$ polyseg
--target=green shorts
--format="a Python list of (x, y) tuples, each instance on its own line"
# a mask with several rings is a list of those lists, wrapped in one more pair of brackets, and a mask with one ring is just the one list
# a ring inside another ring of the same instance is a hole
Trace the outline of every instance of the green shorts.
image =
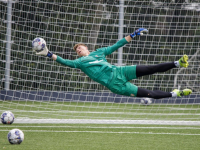
[(127, 81), (129, 81), (137, 78), (136, 73), (136, 65), (132, 66), (125, 66), (117, 67), (113, 68), (113, 77), (108, 86), (109, 89), (114, 93), (122, 95), (131, 96), (137, 96), (138, 88), (138, 87), (133, 84)]

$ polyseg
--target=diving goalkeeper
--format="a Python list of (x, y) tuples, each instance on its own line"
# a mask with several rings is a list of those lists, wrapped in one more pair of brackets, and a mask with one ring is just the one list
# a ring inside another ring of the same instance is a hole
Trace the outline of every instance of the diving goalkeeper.
[(42, 51), (35, 53), (38, 55), (43, 55), (51, 58), (59, 63), (72, 68), (76, 68), (80, 69), (93, 80), (105, 86), (114, 93), (122, 95), (138, 97), (147, 97), (157, 99), (169, 97), (176, 97), (187, 96), (193, 92), (189, 89), (180, 90), (176, 89), (171, 92), (166, 92), (158, 90), (153, 91), (146, 89), (141, 88), (129, 82), (130, 80), (138, 78), (142, 76), (153, 74), (159, 72), (164, 72), (176, 67), (183, 67), (188, 68), (188, 57), (186, 54), (177, 61), (164, 63), (155, 65), (148, 65), (150, 66), (143, 65), (121, 66), (114, 66), (107, 62), (106, 56), (112, 53), (119, 48), (123, 46), (132, 40), (136, 36), (141, 36), (144, 32), (148, 32), (148, 30), (143, 28), (139, 28), (138, 30), (122, 39), (112, 46), (100, 48), (93, 52), (89, 52), (87, 46), (81, 43), (74, 46), (74, 49), (80, 58), (74, 60), (64, 59), (56, 55), (49, 51), (46, 46)]

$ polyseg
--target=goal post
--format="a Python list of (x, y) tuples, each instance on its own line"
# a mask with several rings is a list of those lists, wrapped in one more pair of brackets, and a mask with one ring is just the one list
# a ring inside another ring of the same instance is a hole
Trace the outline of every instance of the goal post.
[[(199, 124), (200, 82), (200, 53), (199, 48), (200, 26), (200, 3), (181, 0), (133, 0), (64, 0), (22, 0), (0, 0), (0, 51), (1, 49), (0, 58), (0, 109), (2, 112), (7, 110), (12, 111), (20, 123), (24, 119), (28, 119), (49, 120), (53, 123), (66, 122), (61, 120), (68, 120), (79, 119), (79, 123), (90, 120), (97, 123), (112, 120), (121, 123), (132, 120), (131, 123), (138, 123), (142, 119), (141, 123), (146, 123), (151, 120), (158, 124), (163, 124), (159, 121), (166, 121), (166, 124), (172, 121), (180, 121), (193, 124)], [(146, 76), (130, 81), (139, 87), (151, 90), (161, 90), (166, 92), (170, 92), (175, 88), (190, 88), (194, 92), (190, 96), (179, 98), (169, 98), (154, 100), (151, 105), (147, 106), (140, 105), (140, 98), (122, 96), (114, 94), (105, 87), (93, 81), (80, 70), (61, 65), (51, 59), (44, 57), (35, 55), (31, 49), (31, 43), (34, 38), (39, 37), (45, 39), (49, 50), (66, 59), (73, 60), (79, 58), (72, 46), (78, 43), (82, 43), (86, 44), (91, 52), (98, 48), (110, 46), (116, 43), (120, 37), (125, 37), (139, 28), (146, 28), (150, 31), (143, 36), (136, 37), (122, 49), (107, 56), (107, 61), (113, 65), (149, 65), (178, 60), (184, 54), (189, 55), (189, 66), (187, 69), (176, 68), (162, 73)], [(7, 11), (9, 7), (13, 10), (11, 12)], [(30, 120), (23, 122), (35, 122)], [(10, 62), (6, 61), (9, 56)], [(10, 14), (12, 18), (7, 19)], [(9, 76), (5, 73), (9, 71)], [(11, 27), (7, 26), (10, 22)]]

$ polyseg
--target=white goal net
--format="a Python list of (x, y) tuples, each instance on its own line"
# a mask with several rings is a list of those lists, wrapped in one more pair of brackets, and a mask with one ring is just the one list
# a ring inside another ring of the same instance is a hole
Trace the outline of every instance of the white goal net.
[[(0, 80), (0, 112), (8, 110), (12, 111), (15, 115), (16, 121), (29, 123), (36, 122), (35, 118), (40, 122), (65, 123), (69, 122), (86, 123), (100, 123), (104, 122), (115, 123), (150, 123), (157, 123), (182, 122), (186, 122), (192, 124), (199, 124), (200, 106), (200, 47), (199, 43), (200, 35), (200, 4), (198, 1), (186, 0), (0, 0)], [(160, 90), (169, 92), (176, 88), (184, 89), (189, 87), (193, 92), (190, 96), (179, 98), (168, 98), (156, 100), (152, 99), (152, 105), (146, 106), (140, 104), (140, 98), (136, 98), (117, 95), (112, 93), (105, 87), (93, 81), (78, 69), (73, 69), (59, 64), (51, 59), (44, 57), (35, 55), (31, 49), (31, 43), (34, 38), (39, 37), (44, 38), (50, 51), (66, 59), (73, 60), (79, 58), (73, 49), (73, 46), (78, 43), (82, 43), (86, 44), (91, 52), (98, 48), (114, 45), (120, 39), (128, 35), (140, 27), (149, 29), (148, 34), (140, 37), (136, 37), (122, 48), (107, 57), (108, 62), (114, 65), (148, 65), (174, 61), (179, 59), (184, 54), (189, 55), (189, 67), (186, 69), (176, 68), (166, 72), (147, 76), (130, 81), (139, 87), (151, 90)]]

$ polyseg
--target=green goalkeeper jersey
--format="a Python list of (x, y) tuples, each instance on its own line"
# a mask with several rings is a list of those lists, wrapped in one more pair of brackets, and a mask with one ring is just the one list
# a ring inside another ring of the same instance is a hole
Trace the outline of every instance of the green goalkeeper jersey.
[(80, 69), (87, 75), (92, 79), (97, 82), (107, 87), (113, 76), (113, 68), (115, 68), (116, 67), (107, 62), (106, 58), (107, 57), (105, 56), (110, 54), (119, 48), (123, 46), (128, 43), (125, 38), (124, 38), (120, 40), (115, 44), (113, 45), (108, 47), (104, 47), (96, 50), (97, 51), (92, 52), (87, 56), (83, 56), (75, 60), (64, 59), (58, 56), (56, 60), (57, 62), (70, 67), (72, 68), (76, 68)]

